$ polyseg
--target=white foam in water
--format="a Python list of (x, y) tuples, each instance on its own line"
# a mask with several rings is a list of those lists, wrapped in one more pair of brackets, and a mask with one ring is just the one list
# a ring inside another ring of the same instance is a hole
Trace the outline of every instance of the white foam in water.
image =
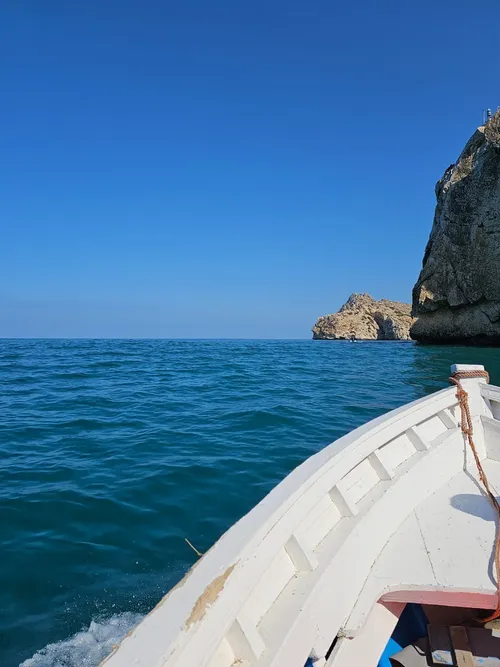
[(114, 645), (124, 637), (127, 632), (144, 617), (140, 614), (125, 612), (106, 619), (91, 622), (88, 629), (77, 633), (68, 639), (48, 645), (39, 651), (32, 657), (21, 663), (20, 667), (96, 667), (111, 651)]

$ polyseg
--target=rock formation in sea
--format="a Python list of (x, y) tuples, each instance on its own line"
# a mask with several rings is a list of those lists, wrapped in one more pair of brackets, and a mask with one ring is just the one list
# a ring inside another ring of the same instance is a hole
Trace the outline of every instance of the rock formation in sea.
[(410, 316), (411, 306), (404, 303), (386, 300), (377, 301), (367, 294), (359, 294), (353, 293), (337, 313), (319, 317), (312, 330), (314, 339), (348, 339), (354, 336), (356, 339), (371, 340), (410, 340), (409, 331), (414, 320)]
[(485, 126), (479, 127), (469, 140), (455, 164), (450, 165), (436, 185), (437, 202), (433, 225), (423, 259), (423, 267), (413, 291), (413, 314), (418, 318), (411, 330), (412, 338), (424, 342), (459, 342), (500, 344), (500, 111)]

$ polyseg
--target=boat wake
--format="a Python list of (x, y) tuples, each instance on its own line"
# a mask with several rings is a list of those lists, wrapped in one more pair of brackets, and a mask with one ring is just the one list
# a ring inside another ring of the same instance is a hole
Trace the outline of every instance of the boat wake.
[(96, 667), (110, 652), (115, 644), (121, 640), (127, 632), (144, 617), (140, 614), (129, 612), (125, 612), (110, 617), (97, 620), (92, 620), (87, 630), (83, 630), (64, 640), (55, 643), (49, 644), (30, 658), (21, 663), (20, 667)]

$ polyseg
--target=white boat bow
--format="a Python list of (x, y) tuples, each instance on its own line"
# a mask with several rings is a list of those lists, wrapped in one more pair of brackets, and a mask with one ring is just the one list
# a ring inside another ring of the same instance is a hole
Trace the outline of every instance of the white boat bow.
[[(407, 601), (473, 608), (497, 608), (497, 591), (493, 562), (497, 516), (479, 484), (476, 465), (461, 429), (456, 387), (450, 387), (385, 414), (334, 442), (298, 467), (249, 513), (224, 534), (209, 551), (102, 663), (109, 667), (303, 667), (308, 659), (317, 667), (375, 666)], [(488, 385), (484, 378), (468, 378), (461, 381), (468, 394), (477, 451), (494, 492), (500, 489), (500, 388)], [(456, 366), (456, 371), (484, 368), (476, 366)]]

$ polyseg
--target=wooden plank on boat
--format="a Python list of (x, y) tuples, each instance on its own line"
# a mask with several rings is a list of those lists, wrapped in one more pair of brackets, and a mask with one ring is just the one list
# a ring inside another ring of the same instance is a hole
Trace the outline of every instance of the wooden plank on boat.
[(500, 388), (496, 386), (490, 385), (486, 385), (482, 384), (480, 388), (480, 392), (483, 398), (490, 400), (494, 402), (500, 402)]
[(458, 667), (500, 667), (500, 641), (492, 636), (490, 631), (481, 628), (458, 626), (452, 626), (428, 625), (428, 634), (432, 664), (439, 665), (452, 665)]
[(336, 486), (330, 490), (329, 494), (332, 501), (336, 506), (340, 513), (344, 517), (355, 517), (358, 513), (358, 509), (355, 503), (350, 498), (348, 490), (343, 488), (342, 479)]
[(406, 431), (406, 435), (417, 451), (424, 451), (430, 449), (430, 443), (422, 438), (417, 432), (413, 426)]
[(429, 643), (432, 662), (437, 665), (453, 665), (453, 658), (451, 642), (447, 627), (443, 626), (429, 625), (428, 630)]
[(500, 667), (500, 640), (494, 637), (489, 629), (482, 628), (468, 627), (467, 630), (468, 640), (473, 657), (475, 667)]
[(292, 535), (285, 545), (285, 550), (290, 558), (295, 567), (298, 572), (311, 571), (317, 567), (318, 563), (317, 559), (298, 535)]
[(450, 413), (448, 409), (445, 409), (438, 413), (437, 416), (448, 429), (453, 429), (459, 427), (458, 421)]
[(394, 472), (386, 466), (380, 457), (378, 451), (374, 451), (368, 458), (370, 464), (373, 468), (381, 480), (391, 481), (394, 477)]
[(247, 618), (242, 611), (235, 620), (228, 633), (227, 638), (229, 644), (235, 655), (236, 659), (243, 659), (249, 661), (253, 661), (258, 660), (264, 651), (265, 647), (262, 637), (257, 629)]
[(450, 626), (449, 631), (455, 655), (456, 663), (457, 667), (474, 667), (474, 662), (468, 639), (466, 627), (460, 626)]

